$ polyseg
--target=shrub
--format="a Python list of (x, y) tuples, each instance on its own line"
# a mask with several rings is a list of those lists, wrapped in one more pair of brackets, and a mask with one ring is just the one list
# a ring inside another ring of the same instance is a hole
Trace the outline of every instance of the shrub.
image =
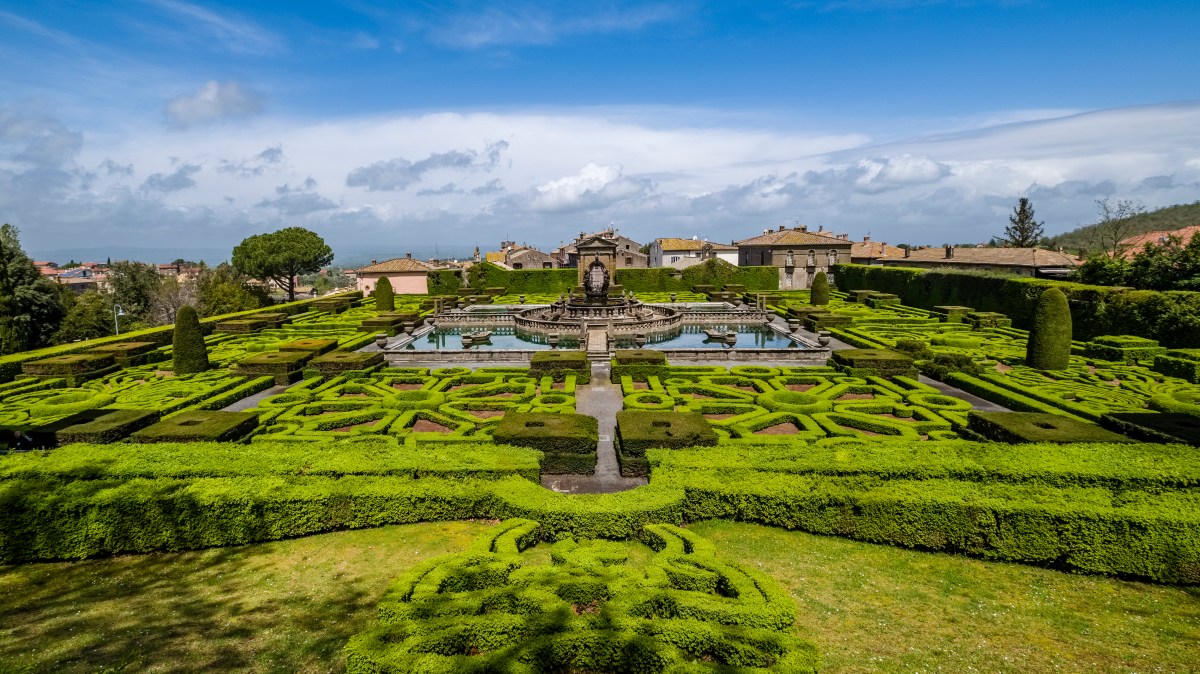
[(493, 440), (503, 444), (529, 447), (543, 451), (542, 474), (592, 474), (595, 469), (598, 438), (598, 421), (594, 417), (576, 414), (535, 413), (510, 411), (505, 414), (493, 433)]
[(897, 339), (894, 346), (894, 350), (916, 360), (925, 360), (933, 357), (934, 353), (929, 347), (929, 345), (925, 340), (917, 339)]
[(617, 412), (617, 434), (622, 455), (641, 458), (649, 448), (675, 448), (717, 445), (718, 437), (702, 414), (692, 412), (632, 411)]
[(1175, 412), (1131, 412), (1129, 413), (1110, 413), (1102, 416), (1100, 422), (1104, 427), (1127, 436), (1146, 442), (1159, 443), (1176, 443), (1200, 446), (1200, 417), (1190, 414)]
[(983, 373), (983, 367), (979, 364), (969, 354), (953, 353), (935, 353), (928, 361), (918, 364), (920, 371), (928, 376), (942, 381), (952, 373), (961, 373), (973, 376), (977, 376)]
[(1168, 349), (1159, 346), (1157, 341), (1145, 338), (1127, 335), (1098, 336), (1084, 348), (1084, 356), (1103, 360), (1128, 363), (1153, 362), (1156, 356), (1166, 354)]
[(98, 353), (81, 353), (60, 356), (23, 363), (22, 370), (24, 374), (47, 377), (100, 375), (111, 371), (116, 363), (112, 354)]
[[(224, 333), (243, 334), (257, 332), (266, 328), (271, 327), (271, 322), (257, 318), (244, 318), (224, 321), (217, 323), (214, 329), (215, 332)], [(178, 317), (176, 323), (178, 326)]]
[(963, 323), (967, 315), (976, 311), (970, 307), (947, 305), (949, 306), (933, 306), (930, 313), (942, 322), (953, 323)]
[(669, 369), (665, 353), (661, 351), (644, 350), (616, 350), (611, 366), (611, 381), (618, 384), (623, 376), (629, 376), (635, 381), (648, 381), (649, 377), (664, 377)]
[(1200, 383), (1200, 349), (1182, 349), (1169, 351), (1162, 355), (1156, 356), (1151, 369), (1156, 372), (1185, 380), (1191, 383)]
[(310, 353), (315, 356), (327, 353), (337, 348), (338, 344), (338, 340), (334, 339), (314, 339), (302, 339), (289, 342), (283, 344), (278, 347), (278, 351), (298, 351)]
[(152, 357), (151, 352), (159, 346), (153, 342), (135, 342), (101, 345), (89, 350), (88, 353), (109, 354), (113, 356), (116, 363), (122, 367), (132, 367), (150, 361)]
[(275, 376), (277, 383), (284, 384), (294, 381), (293, 377), (313, 358), (313, 353), (304, 351), (276, 351), (260, 353), (245, 357), (237, 363), (237, 374), (241, 376), (255, 377), (264, 376)]
[(892, 350), (878, 349), (846, 349), (832, 352), (831, 364), (840, 371), (855, 377), (872, 376), (887, 377), (916, 375), (916, 369), (912, 358)]
[(153, 410), (105, 408), (96, 411), (104, 413), (93, 419), (67, 427), (57, 433), (58, 444), (81, 443), (95, 443), (99, 444), (115, 442), (126, 437), (132, 433), (159, 421), (160, 414)]
[(198, 441), (229, 442), (239, 440), (257, 428), (258, 412), (236, 412), (191, 410), (185, 411), (151, 425), (132, 434), (129, 438), (136, 442), (146, 443), (157, 442), (185, 442)]
[(202, 332), (195, 310), (190, 305), (185, 305), (177, 311), (173, 340), (173, 370), (177, 375), (198, 373), (208, 370), (210, 366)]
[(314, 358), (310, 364), (323, 376), (334, 376), (348, 371), (363, 370), (383, 364), (384, 356), (382, 352), (357, 352), (335, 351)]
[(853, 320), (852, 317), (840, 314), (828, 313), (812, 313), (807, 315), (804, 321), (804, 325), (807, 330), (814, 332), (840, 326), (852, 324)]
[(828, 305), (829, 301), (829, 285), (825, 271), (818, 271), (813, 280), (810, 291), (810, 304), (816, 306), (821, 306)]
[(1026, 361), (1027, 365), (1042, 370), (1062, 370), (1067, 368), (1070, 360), (1072, 331), (1071, 326), (1071, 316), (1066, 295), (1056, 288), (1050, 288), (1039, 297), (1032, 326), (1027, 344)]
[(1089, 442), (1124, 443), (1133, 441), (1090, 423), (1052, 414), (1032, 412), (995, 412), (971, 411), (968, 416), (968, 429), (992, 440), (1013, 443), (1038, 442), (1064, 443)]
[(387, 311), (389, 312), (395, 310), (394, 292), (390, 281), (388, 277), (384, 276), (378, 280), (374, 291), (375, 307), (376, 311), (382, 312)]

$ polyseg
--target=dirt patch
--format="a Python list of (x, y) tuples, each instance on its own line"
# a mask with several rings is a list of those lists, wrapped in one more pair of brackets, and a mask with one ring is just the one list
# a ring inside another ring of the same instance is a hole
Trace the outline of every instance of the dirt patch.
[(754, 434), (761, 435), (790, 435), (799, 433), (801, 431), (796, 424), (792, 422), (782, 422), (754, 432)]
[(633, 388), (636, 390), (649, 390), (650, 386), (647, 382), (633, 382)]
[(501, 417), (505, 414), (505, 410), (471, 410), (469, 413), (478, 418), (485, 418), (483, 419)]
[(995, 368), (998, 373), (1004, 373), (1012, 370), (1013, 368), (1003, 363), (997, 363)]
[(702, 394), (693, 393), (691, 394), (692, 399), (699, 400), (709, 400), (716, 398), (713, 396)]
[(419, 419), (412, 425), (411, 429), (416, 432), (433, 432), (447, 434), (453, 432), (453, 429), (447, 427), (437, 423), (424, 419)]
[(915, 422), (915, 417), (899, 417), (891, 413), (881, 413), (872, 416), (876, 416), (890, 419), (898, 421), (910, 423)]
[(566, 386), (566, 382), (556, 382), (551, 385), (551, 390), (565, 390)]
[(746, 385), (740, 386), (734, 386), (735, 389), (746, 392), (754, 393), (758, 392), (756, 388), (752, 386)]
[(344, 393), (339, 396), (342, 398), (368, 398), (367, 394), (363, 393)]
[(864, 435), (869, 436), (879, 436), (882, 434), (867, 430), (848, 427), (843, 427), (849, 430), (856, 431)]
[(789, 384), (784, 387), (790, 391), (805, 392), (813, 388), (816, 385), (810, 384)]
[(577, 615), (591, 615), (599, 613), (601, 602), (599, 601), (594, 601), (583, 604), (573, 604), (572, 607), (573, 612)]
[(511, 392), (502, 393), (488, 396), (487, 397), (491, 398), (508, 399), (512, 398), (517, 397), (517, 394)]
[(401, 390), (405, 391), (412, 390), (419, 390), (423, 388), (423, 384), (417, 383), (395, 383), (391, 386), (397, 390)]
[(722, 420), (737, 416), (736, 414), (724, 413), (716, 413), (712, 414), (704, 414), (703, 417), (709, 420)]
[(875, 399), (875, 395), (870, 393), (849, 393), (841, 395), (837, 399), (838, 401), (849, 400), (871, 400)]

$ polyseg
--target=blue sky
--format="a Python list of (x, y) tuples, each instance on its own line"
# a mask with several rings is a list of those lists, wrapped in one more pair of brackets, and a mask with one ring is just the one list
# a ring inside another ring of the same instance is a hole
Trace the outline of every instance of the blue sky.
[(0, 3), (0, 219), (16, 224), (33, 253), (187, 249), (218, 256), (247, 235), (289, 225), (307, 226), (325, 235), (344, 259), (433, 252), (459, 254), (509, 238), (545, 246), (612, 222), (636, 238), (698, 235), (728, 241), (795, 220), (893, 242), (982, 241), (1001, 231), (1016, 197), (1030, 196), (1051, 233), (1093, 220), (1097, 197), (1132, 198), (1151, 207), (1200, 200), (1200, 45), (1193, 36), (1200, 14), (1194, 2), (851, 0), (767, 2), (403, 2), (215, 3), (145, 0), (119, 3)]

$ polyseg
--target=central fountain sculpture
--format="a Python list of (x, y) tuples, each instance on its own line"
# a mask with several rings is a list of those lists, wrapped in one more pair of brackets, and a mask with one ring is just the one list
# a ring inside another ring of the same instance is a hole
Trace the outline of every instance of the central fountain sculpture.
[(546, 307), (538, 307), (518, 311), (513, 318), (517, 328), (537, 333), (581, 331), (603, 327), (609, 335), (672, 331), (679, 328), (683, 319), (682, 311), (674, 308), (644, 304), (633, 297), (620, 292), (612, 295), (611, 273), (597, 254), (586, 268), (581, 268), (581, 285), (567, 297), (561, 296), (559, 300)]

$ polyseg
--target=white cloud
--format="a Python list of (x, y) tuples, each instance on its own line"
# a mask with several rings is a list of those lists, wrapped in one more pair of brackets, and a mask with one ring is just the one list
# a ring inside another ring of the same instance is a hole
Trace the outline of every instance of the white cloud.
[(182, 34), (207, 44), (214, 43), (221, 45), (230, 52), (242, 54), (267, 54), (281, 51), (283, 47), (282, 39), (270, 31), (252, 22), (233, 15), (223, 15), (201, 6), (177, 0), (145, 0), (186, 25), (186, 29)]
[(229, 118), (247, 117), (259, 113), (263, 106), (261, 98), (256, 94), (243, 88), (236, 82), (225, 82), (209, 81), (193, 94), (180, 96), (168, 102), (165, 112), (168, 123), (176, 128), (183, 128), (210, 123)]
[[(733, 124), (690, 126), (677, 121), (698, 118), (695, 110), (591, 110), (389, 116), (308, 123), (262, 118), (251, 128), (230, 125), (215, 133), (176, 133), (154, 128), (121, 138), (90, 136), (28, 111), (0, 116), (0, 210), (29, 237), (33, 250), (64, 240), (90, 241), (93, 245), (137, 241), (151, 245), (231, 247), (247, 235), (293, 224), (321, 232), (339, 252), (370, 249), (376, 258), (391, 252), (459, 254), (509, 238), (552, 246), (580, 231), (614, 222), (635, 239), (702, 232), (717, 240), (739, 239), (792, 220), (891, 242), (931, 243), (985, 241), (1002, 230), (1017, 196), (1029, 195), (1051, 234), (1093, 220), (1097, 196), (1139, 199), (1149, 207), (1196, 201), (1200, 186), (1200, 102), (1108, 110), (875, 144), (866, 133), (836, 135)], [(62, 148), (37, 154), (33, 146)], [(39, 137), (66, 139), (37, 145)]]

